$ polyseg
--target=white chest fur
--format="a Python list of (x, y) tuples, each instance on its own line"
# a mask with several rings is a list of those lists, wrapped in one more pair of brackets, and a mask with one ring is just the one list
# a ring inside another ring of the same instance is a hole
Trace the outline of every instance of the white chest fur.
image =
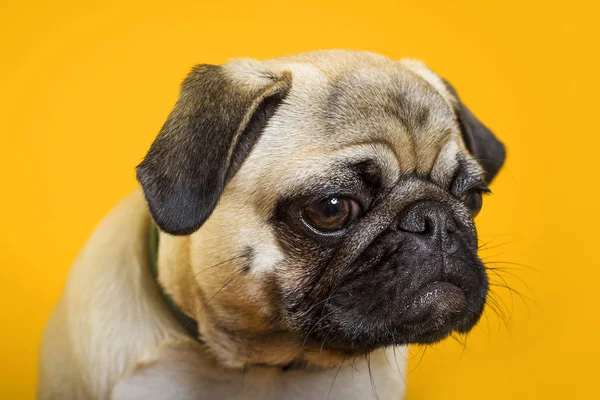
[(160, 350), (159, 361), (141, 366), (128, 377), (118, 384), (113, 395), (114, 400), (153, 399), (224, 399), (235, 400), (240, 399), (273, 400), (278, 399), (301, 400), (317, 399), (358, 400), (374, 399), (387, 400), (401, 400), (404, 396), (405, 355), (404, 349), (377, 351), (370, 355), (370, 368), (366, 359), (357, 360), (351, 363), (346, 363), (337, 369), (310, 372), (301, 370), (284, 371), (275, 368), (261, 367), (250, 368), (245, 371), (225, 371), (210, 365), (206, 360), (196, 356), (195, 352), (186, 343)]

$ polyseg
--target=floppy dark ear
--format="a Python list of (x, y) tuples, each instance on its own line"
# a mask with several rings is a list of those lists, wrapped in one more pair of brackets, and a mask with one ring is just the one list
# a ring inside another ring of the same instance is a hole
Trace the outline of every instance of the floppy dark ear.
[(227, 183), (237, 171), (259, 137), (266, 124), (290, 89), (291, 85), (291, 74), (287, 71), (277, 74), (257, 71), (255, 77), (247, 76), (249, 82), (241, 82), (221, 66), (198, 65), (183, 82), (179, 99), (143, 161), (137, 168), (137, 178), (142, 187), (152, 215), (157, 225), (165, 232), (176, 235), (190, 234), (197, 230), (212, 213)]
[(506, 155), (505, 147), (487, 127), (481, 123), (469, 109), (462, 102), (453, 86), (444, 80), (447, 87), (456, 100), (454, 107), (457, 118), (466, 147), (470, 152), (479, 162), (485, 172), (485, 178), (488, 183), (492, 181), (503, 165)]

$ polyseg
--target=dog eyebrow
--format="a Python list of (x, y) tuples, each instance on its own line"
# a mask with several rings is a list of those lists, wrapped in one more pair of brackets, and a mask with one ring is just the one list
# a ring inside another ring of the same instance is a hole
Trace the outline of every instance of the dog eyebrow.
[[(386, 184), (394, 184), (399, 178), (401, 166), (400, 157), (395, 148), (389, 141), (384, 138), (375, 138), (377, 139), (359, 141), (348, 144), (342, 147), (343, 151), (354, 148), (368, 149), (368, 152), (365, 152), (365, 156), (358, 159), (348, 161), (346, 164), (350, 169), (356, 170), (356, 167), (364, 167), (368, 166), (372, 171), (357, 171), (360, 172), (368, 172), (368, 176), (374, 174), (373, 168), (377, 168), (377, 174), (380, 185)], [(389, 161), (391, 157), (386, 157), (390, 152), (393, 157), (395, 165), (391, 166)], [(371, 176), (361, 177), (361, 179), (368, 178), (366, 179), (374, 178)]]

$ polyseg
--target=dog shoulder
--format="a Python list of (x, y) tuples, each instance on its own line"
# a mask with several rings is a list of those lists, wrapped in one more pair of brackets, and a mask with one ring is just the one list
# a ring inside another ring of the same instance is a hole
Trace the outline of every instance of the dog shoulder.
[[(136, 191), (117, 205), (95, 230), (73, 265), (60, 303), (50, 320), (43, 341), (39, 391), (38, 398), (52, 398), (52, 393), (69, 389), (75, 398), (81, 398), (74, 392), (81, 392), (84, 398), (107, 398), (112, 388), (131, 365), (149, 358), (163, 341), (185, 337), (185, 333), (169, 315), (162, 302), (148, 271), (147, 244), (150, 219), (146, 204), (140, 191)], [(60, 368), (56, 368), (56, 360), (66, 360)]]

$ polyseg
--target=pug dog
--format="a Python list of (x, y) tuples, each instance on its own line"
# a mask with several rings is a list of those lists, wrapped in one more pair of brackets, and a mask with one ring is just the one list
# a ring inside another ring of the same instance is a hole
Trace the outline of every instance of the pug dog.
[(473, 219), (482, 208), (482, 196), (505, 160), (505, 147), (462, 103), (451, 85), (420, 62), (411, 60), (394, 61), (377, 54), (349, 51), (321, 51), (267, 60), (237, 59), (222, 65), (198, 65), (183, 82), (179, 99), (136, 173), (142, 188), (128, 197), (100, 224), (75, 262), (61, 300), (48, 324), (43, 341), (38, 399), (398, 399), (403, 398), (406, 345), (436, 343), (454, 332), (467, 333), (478, 321), (485, 306), (488, 284), (484, 267), (477, 254), (477, 234)]

